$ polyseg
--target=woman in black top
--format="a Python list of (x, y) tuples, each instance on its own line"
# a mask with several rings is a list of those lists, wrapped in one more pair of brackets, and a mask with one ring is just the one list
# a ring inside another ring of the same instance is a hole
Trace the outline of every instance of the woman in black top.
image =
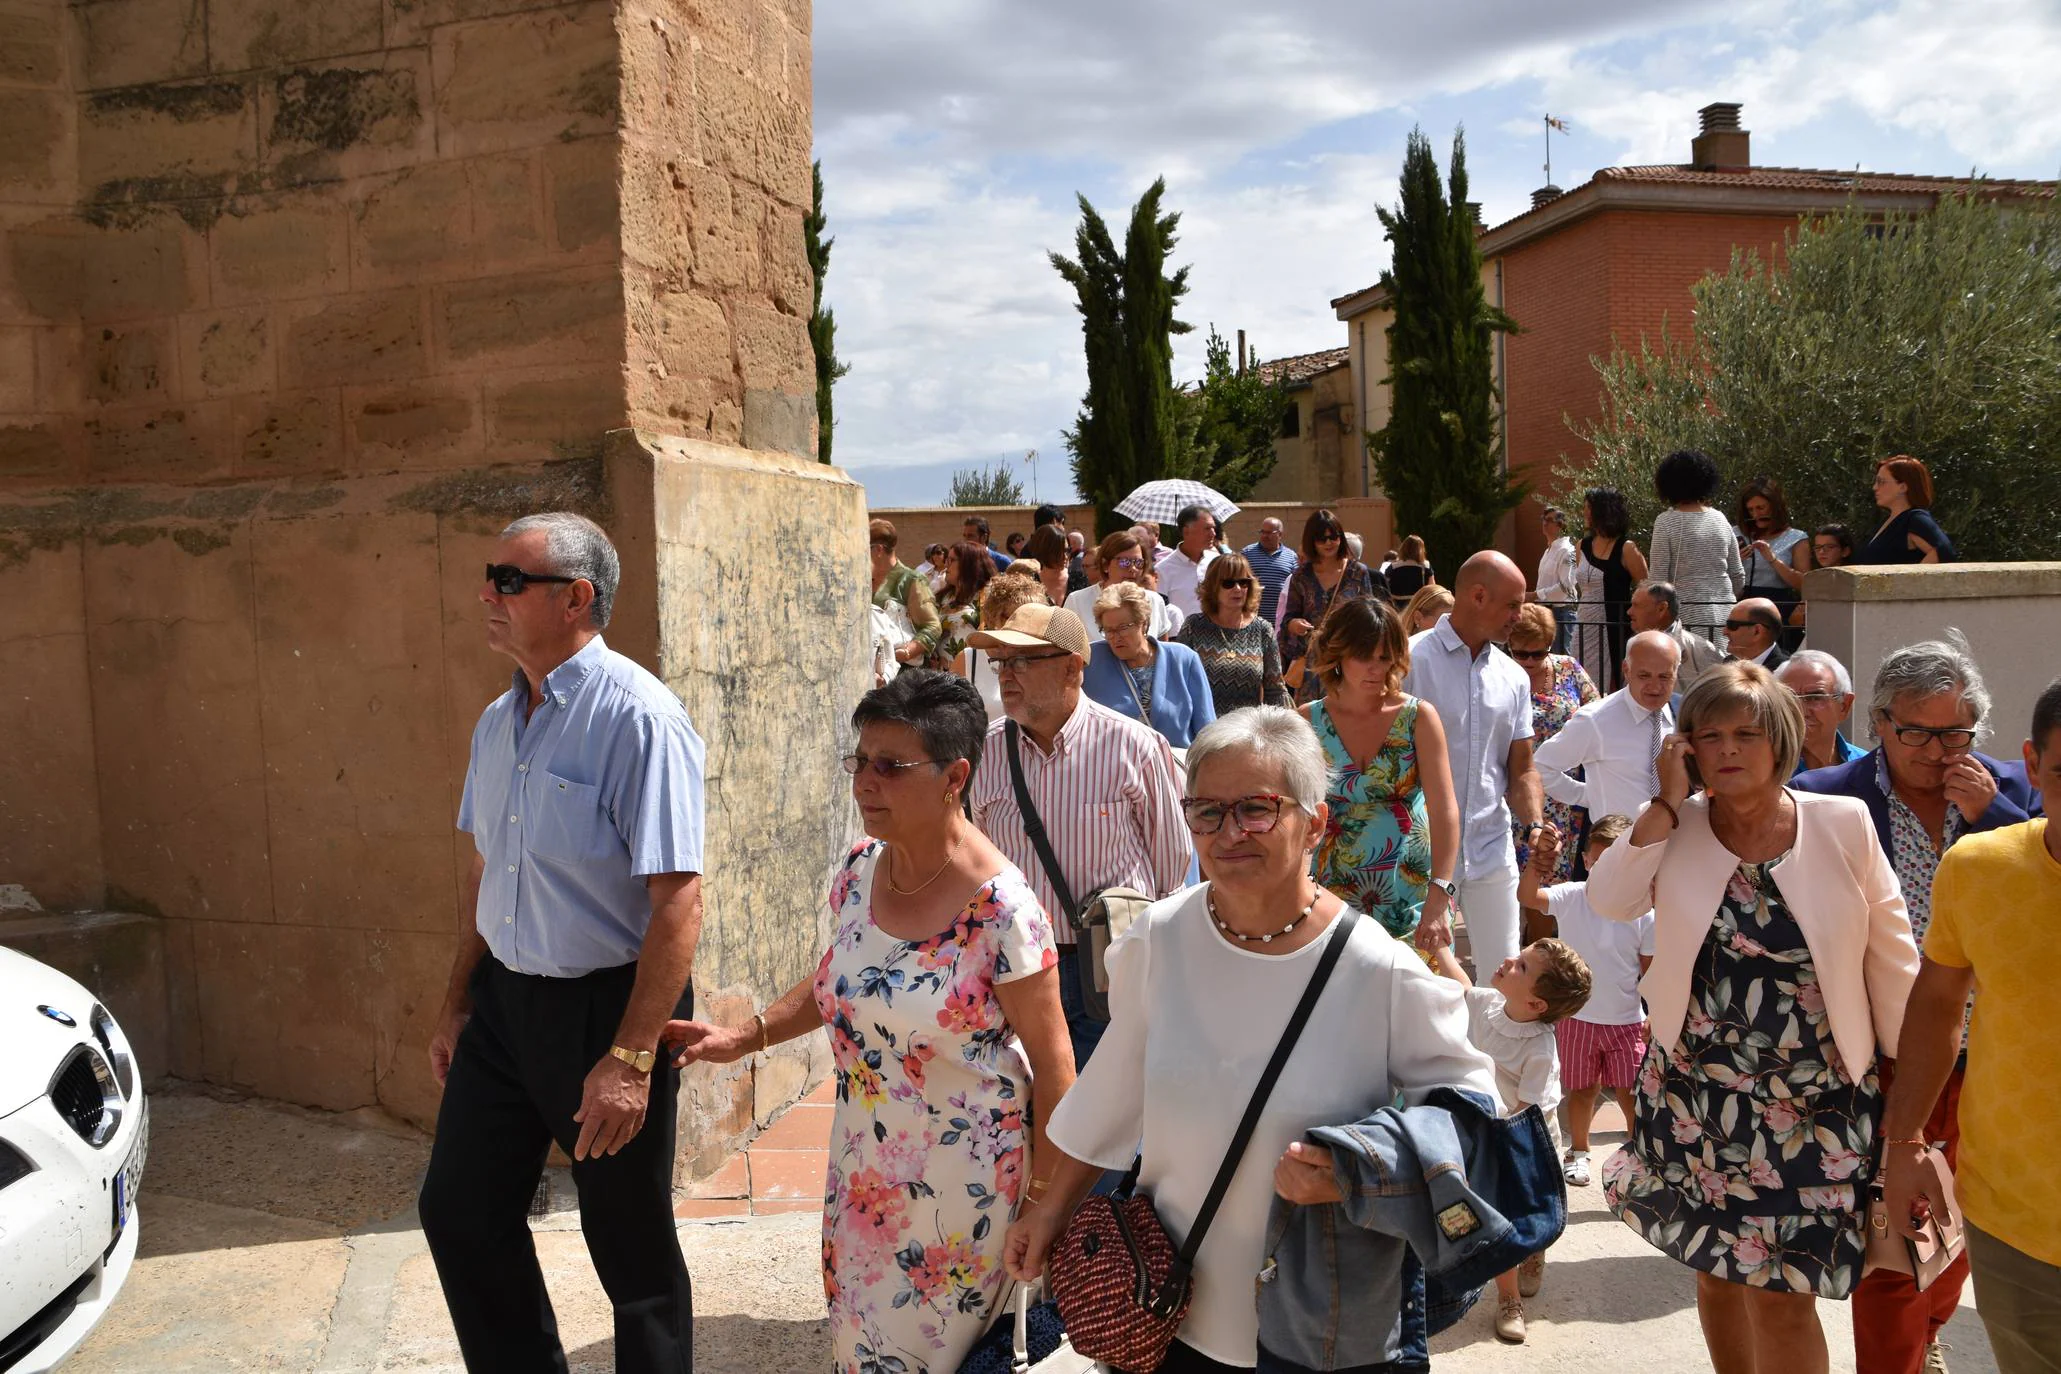
[(1382, 570), (1393, 602), (1398, 609), (1406, 605), (1422, 586), (1436, 583), (1436, 577), (1428, 562), (1426, 547), (1420, 536), (1410, 535), (1402, 542), (1397, 558)]
[(1954, 561), (1954, 547), (1929, 511), (1935, 494), (1932, 480), (1925, 464), (1914, 458), (1900, 454), (1883, 461), (1876, 470), (1873, 487), (1875, 503), (1890, 515), (1853, 561), (1863, 565), (1941, 563)]
[(1576, 571), (1578, 593), (1576, 654), (1600, 692), (1607, 694), (1621, 684), (1621, 667), (1627, 635), (1627, 611), (1634, 587), (1648, 575), (1646, 559), (1629, 536), (1629, 513), (1623, 495), (1613, 488), (1601, 487), (1589, 490), (1584, 497), (1585, 522), (1589, 532), (1579, 544), (1581, 559)]

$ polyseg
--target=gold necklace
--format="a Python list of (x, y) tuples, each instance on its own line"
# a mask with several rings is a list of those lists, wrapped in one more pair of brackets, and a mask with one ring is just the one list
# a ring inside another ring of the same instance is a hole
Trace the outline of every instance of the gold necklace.
[(889, 890), (897, 895), (913, 895), (934, 883), (950, 865), (960, 844), (956, 840), (948, 848), (944, 861), (930, 878), (912, 888), (904, 889), (896, 885), (891, 874), (893, 847), (889, 845), (889, 857), (887, 883)]

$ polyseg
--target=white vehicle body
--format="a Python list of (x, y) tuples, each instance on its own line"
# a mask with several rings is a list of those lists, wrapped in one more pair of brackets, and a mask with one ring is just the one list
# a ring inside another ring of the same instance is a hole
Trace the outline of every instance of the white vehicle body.
[(74, 980), (14, 950), (0, 947), (0, 1373), (37, 1374), (54, 1369), (84, 1339), (112, 1303), (134, 1263), (140, 1220), (134, 1202), (147, 1151), (148, 1121), (140, 1067), (121, 1029), (92, 994)]

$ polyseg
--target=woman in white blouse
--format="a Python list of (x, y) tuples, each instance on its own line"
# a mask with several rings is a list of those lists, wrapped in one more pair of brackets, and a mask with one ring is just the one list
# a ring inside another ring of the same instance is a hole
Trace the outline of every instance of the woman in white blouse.
[[(1201, 731), (1188, 750), (1189, 784), (1183, 806), (1208, 882), (1155, 904), (1109, 953), (1112, 1022), (1092, 1059), (1047, 1126), (1048, 1144), (1057, 1152), (1048, 1193), (1018, 1217), (1004, 1250), (1013, 1275), (1035, 1278), (1068, 1218), (1098, 1178), (1141, 1157), (1139, 1184), (1177, 1245), (1191, 1227), (1259, 1077), (1310, 978), (1327, 931), (1344, 906), (1310, 879), (1311, 853), (1324, 828), (1327, 775), (1322, 748), (1307, 721), (1284, 707), (1255, 707), (1232, 712)], [(1360, 1119), (1404, 1091), (1412, 1102), (1441, 1084), (1494, 1096), (1492, 1065), (1468, 1043), (1466, 1013), (1459, 986), (1432, 975), (1410, 949), (1369, 920), (1361, 920), (1290, 1058), (1197, 1257), (1193, 1302), (1161, 1374), (1251, 1370), (1259, 1357), (1255, 1291), (1277, 1164), (1309, 1128)]]

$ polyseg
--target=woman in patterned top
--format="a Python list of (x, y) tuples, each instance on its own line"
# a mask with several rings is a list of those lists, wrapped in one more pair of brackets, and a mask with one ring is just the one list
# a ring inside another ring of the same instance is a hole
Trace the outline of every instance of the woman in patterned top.
[(983, 592), (990, 580), (997, 575), (992, 558), (979, 546), (967, 541), (952, 546), (945, 555), (946, 585), (939, 598), (939, 610), (942, 627), (935, 652), (927, 666), (967, 674), (959, 660), (969, 635), (979, 627), (979, 610)]
[[(1553, 738), (1581, 706), (1599, 699), (1599, 692), (1575, 658), (1550, 651), (1559, 627), (1551, 609), (1536, 601), (1524, 605), (1508, 640), (1510, 656), (1527, 672), (1532, 690), (1534, 749)], [(1572, 881), (1576, 853), (1582, 846), (1575, 841), (1586, 818), (1585, 809), (1548, 798), (1544, 804), (1544, 820), (1566, 838), (1552, 882)], [(1530, 862), (1530, 844), (1520, 840), (1517, 851), (1520, 871)]]
[(1290, 705), (1289, 695), (1283, 683), (1279, 645), (1272, 626), (1258, 616), (1259, 584), (1248, 560), (1239, 553), (1218, 556), (1207, 569), (1198, 593), (1202, 615), (1187, 618), (1173, 639), (1199, 655), (1211, 688), (1216, 715), (1253, 705)]
[(891, 1369), (910, 1374), (954, 1374), (1006, 1301), (1002, 1245), (1012, 1218), (1043, 1196), (1056, 1156), (1045, 1141), (1045, 1124), (1072, 1083), (1075, 1068), (1060, 1004), (1052, 929), (1025, 879), (966, 817), (959, 802), (982, 752), (988, 722), (971, 685), (951, 675), (913, 669), (866, 695), (854, 713), (858, 750), (843, 761), (869, 838), (850, 852), (829, 893), (832, 938), (817, 970), (740, 1028), (669, 1022), (664, 1039), (679, 1048), (678, 1062), (726, 1063), (829, 1026), (837, 1083), (823, 1215), (824, 1280), (838, 1374)]
[[(1386, 585), (1379, 574), (1348, 552), (1343, 527), (1330, 509), (1318, 509), (1306, 521), (1302, 541), (1302, 563), (1291, 576), (1286, 595), (1280, 646), (1284, 663), (1292, 665), (1307, 654), (1311, 639), (1332, 607), (1360, 597), (1388, 595)], [(1323, 694), (1322, 678), (1314, 672), (1306, 672), (1295, 694), (1298, 702), (1312, 701)]]

